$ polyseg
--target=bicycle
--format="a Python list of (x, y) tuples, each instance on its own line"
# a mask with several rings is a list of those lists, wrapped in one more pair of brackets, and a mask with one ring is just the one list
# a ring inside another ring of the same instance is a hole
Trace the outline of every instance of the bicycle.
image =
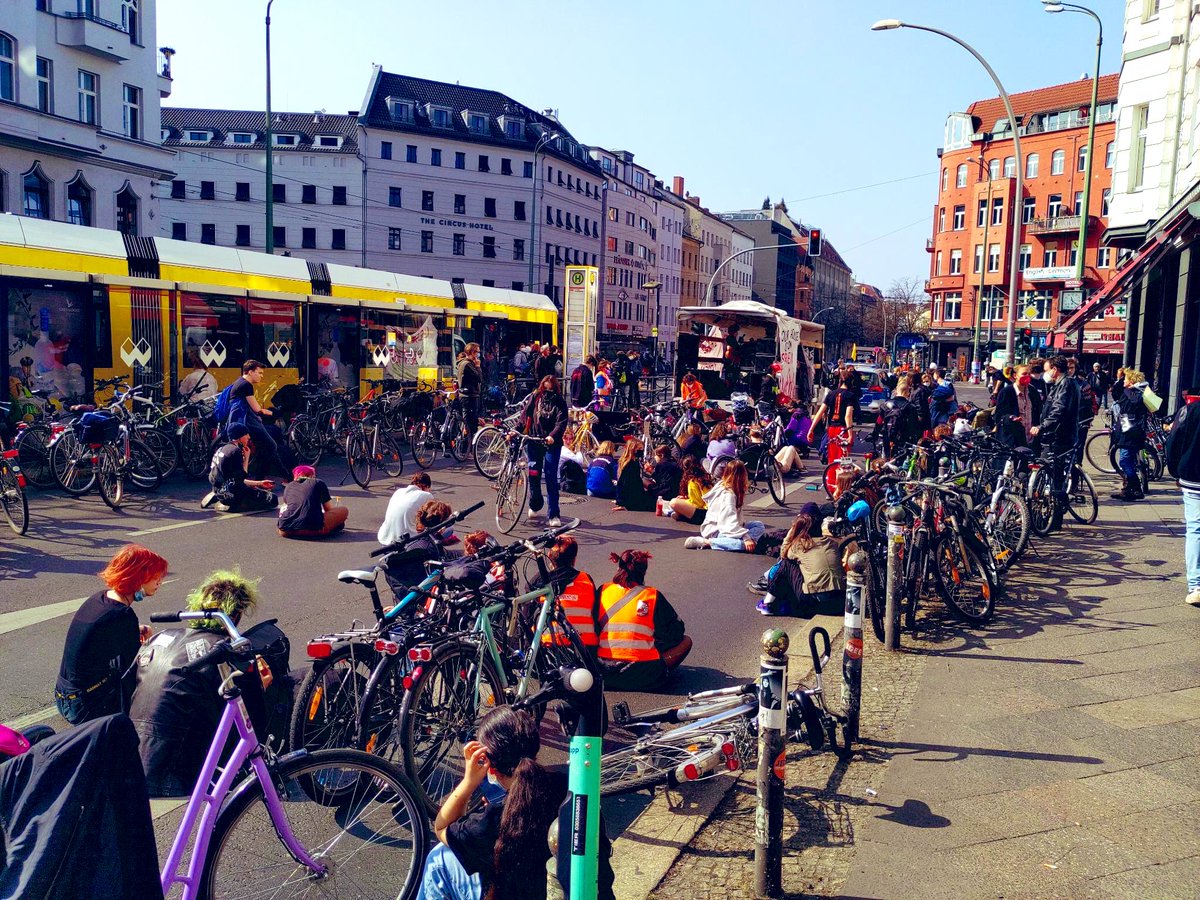
[[(0, 508), (11, 529), (20, 536), (27, 532), (29, 516), (28, 499), (26, 492), (26, 481), (21, 469), (18, 450), (14, 448), (0, 449)], [(11, 410), (11, 404), (7, 402), (0, 402), (0, 419), (7, 417)]]
[[(161, 872), (161, 883), (165, 897), (178, 885), (184, 900), (222, 896), (234, 891), (243, 896), (287, 894), (293, 896), (338, 894), (342, 890), (356, 897), (397, 897), (409, 900), (417, 895), (428, 843), (424, 813), (405, 774), (386, 761), (355, 750), (326, 750), (277, 756), (257, 735), (236, 680), (254, 656), (250, 643), (224, 612), (185, 612), (152, 614), (151, 622), (218, 621), (228, 638), (184, 668), (190, 672), (216, 665), (221, 678), (220, 696), (226, 702), (210, 748)], [(234, 742), (226, 760), (221, 761), (231, 737)]]
[(529, 399), (528, 394), (523, 400), (506, 405), (503, 416), (498, 416), (494, 422), (479, 429), (472, 442), (472, 453), (477, 470), (488, 479), (495, 481), (502, 467), (505, 454), (507, 435), (517, 428), (521, 414)]
[(413, 460), (423, 469), (429, 468), (436, 459), (436, 451), (449, 452), (457, 462), (465, 462), (471, 450), (472, 442), (461, 403), (457, 398), (457, 392), (438, 390), (435, 395), (445, 401), (431, 412), (427, 419), (417, 423), (410, 437)]
[(79, 438), (97, 453), (96, 472), (96, 485), (103, 501), (115, 511), (120, 509), (124, 498), (125, 484), (127, 480), (143, 489), (156, 490), (161, 484), (163, 478), (156, 455), (135, 432), (132, 419), (123, 404), (127, 397), (138, 398), (141, 387), (128, 390), (108, 408), (111, 424), (102, 425), (98, 441), (87, 437), (86, 426), (80, 431)]
[(529, 491), (528, 461), (524, 451), (525, 443), (541, 439), (513, 433), (508, 436), (504, 460), (496, 480), (496, 488), (495, 521), (500, 531), (505, 534), (511, 533), (524, 515), (528, 507)]
[(358, 404), (350, 409), (349, 420), (349, 430), (345, 444), (345, 456), (350, 474), (356, 484), (365, 489), (369, 488), (374, 468), (382, 469), (386, 477), (397, 478), (403, 473), (404, 462), (401, 449), (383, 427), (383, 406), (378, 399), (365, 404)]
[[(1075, 452), (1074, 448), (1055, 455), (1051, 462), (1031, 463), (1027, 499), (1031, 515), (1031, 530), (1040, 537), (1046, 537), (1062, 522), (1062, 513), (1067, 512), (1080, 524), (1092, 524), (1098, 516), (1098, 500), (1092, 480), (1075, 461)], [(1054, 495), (1050, 466), (1060, 466), (1063, 470), (1061, 476), (1065, 485), (1066, 504), (1063, 508), (1060, 498)]]
[[(770, 493), (773, 501), (780, 506), (786, 506), (787, 484), (775, 458), (765, 443), (748, 443), (739, 450), (736, 458), (745, 463), (748, 477), (748, 491), (752, 493)], [(719, 477), (728, 463), (733, 461), (734, 457), (722, 456), (713, 462), (712, 473), (714, 478)]]

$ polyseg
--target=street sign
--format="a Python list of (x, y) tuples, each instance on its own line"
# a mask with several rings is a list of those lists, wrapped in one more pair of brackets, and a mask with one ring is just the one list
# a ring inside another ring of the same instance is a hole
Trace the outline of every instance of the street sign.
[(652, 326), (651, 333), (652, 337), (657, 338), (659, 335), (659, 330), (657, 326)]
[(1083, 284), (1082, 280), (1077, 278), (1070, 279), (1067, 279), (1064, 283), (1064, 288), (1071, 290), (1082, 288)]
[(1023, 309), (1025, 319), (1031, 320), (1036, 318), (1038, 314), (1038, 306), (1031, 304)]

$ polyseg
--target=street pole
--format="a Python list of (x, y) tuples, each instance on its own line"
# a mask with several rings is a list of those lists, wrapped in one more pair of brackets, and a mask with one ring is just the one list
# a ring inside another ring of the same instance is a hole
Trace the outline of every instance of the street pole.
[(861, 685), (864, 644), (863, 640), (862, 599), (866, 581), (868, 558), (865, 552), (859, 550), (851, 554), (848, 560), (846, 597), (844, 613), (844, 630), (843, 673), (841, 694), (842, 706), (846, 717), (845, 740), (847, 749), (857, 740), (861, 702)]
[[(972, 363), (973, 374), (977, 376), (982, 372), (979, 347), (982, 317), (982, 305), (985, 288), (986, 261), (988, 252), (988, 236), (990, 223), (992, 194), (990, 173), (988, 173), (988, 184), (982, 241), (982, 250), (980, 262), (979, 292), (976, 303), (974, 331), (974, 341)], [(990, 299), (989, 300), (989, 324), (991, 320)], [(983, 167), (982, 161), (977, 161)]]
[(273, 145), (271, 99), (271, 69), (270, 12), (273, 0), (268, 0), (265, 19), (266, 97), (265, 120), (265, 140), (266, 150), (265, 173), (266, 191), (265, 214), (265, 252), (269, 254), (274, 253), (273, 226)]
[(905, 547), (907, 527), (907, 515), (894, 488), (889, 487), (885, 517), (887, 524), (887, 547), (884, 640), (885, 650), (894, 651), (900, 649), (900, 616), (903, 600)]
[(877, 21), (871, 28), (877, 31), (907, 28), (937, 34), (959, 45), (974, 57), (988, 73), (999, 93), (1004, 106), (1014, 145), (1015, 169), (1015, 184), (1014, 201), (1010, 210), (1011, 228), (1010, 273), (1009, 282), (1010, 304), (1007, 318), (1006, 351), (1011, 365), (1015, 354), (1015, 341), (1019, 276), (1018, 262), (1021, 233), (1020, 211), (1023, 198), (1023, 161), (1021, 153), (1018, 126), (1009, 96), (991, 65), (970, 45), (961, 39), (945, 31), (932, 27), (905, 23), (895, 19)]
[(795, 242), (790, 242), (773, 245), (756, 246), (744, 249), (732, 254), (717, 266), (711, 276), (707, 286), (703, 306), (711, 305), (713, 287), (717, 276), (721, 270), (734, 259), (740, 256), (752, 253), (759, 250), (781, 249), (791, 247), (799, 247)]
[(762, 636), (762, 653), (760, 663), (758, 726), (759, 732), (758, 764), (756, 777), (757, 805), (755, 818), (754, 893), (755, 898), (777, 898), (782, 896), (782, 847), (784, 778), (786, 754), (785, 737), (786, 728), (787, 660), (789, 637), (784, 629), (768, 629)]
[(540, 214), (540, 205), (538, 201), (537, 188), (541, 172), (538, 162), (538, 155), (544, 148), (545, 144), (560, 137), (559, 132), (550, 132), (541, 137), (535, 147), (533, 158), (534, 175), (531, 190), (529, 265), (528, 270), (528, 289), (533, 292), (540, 293), (535, 284), (540, 280), (540, 257), (536, 239), (536, 230)]

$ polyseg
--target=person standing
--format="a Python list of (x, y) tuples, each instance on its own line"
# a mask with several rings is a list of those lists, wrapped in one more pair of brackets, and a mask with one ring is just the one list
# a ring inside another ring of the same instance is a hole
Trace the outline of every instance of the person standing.
[(1177, 411), (1171, 426), (1165, 449), (1165, 462), (1170, 474), (1177, 479), (1181, 490), (1185, 525), (1185, 561), (1188, 592), (1184, 602), (1200, 608), (1200, 404), (1200, 389), (1184, 393), (1184, 403)]
[(935, 427), (941, 424), (947, 424), (957, 407), (957, 396), (953, 385), (947, 378), (945, 369), (939, 368), (934, 371), (933, 376), (935, 384), (929, 396), (931, 424)]
[(640, 385), (640, 379), (642, 372), (642, 363), (640, 355), (636, 350), (630, 349), (627, 354), (627, 363), (626, 367), (627, 377), (627, 391), (628, 409), (635, 410), (641, 406)]
[(1101, 407), (1106, 409), (1109, 404), (1108, 392), (1112, 381), (1103, 370), (1100, 363), (1096, 362), (1092, 365), (1092, 370), (1087, 379)]
[(1143, 374), (1136, 369), (1125, 369), (1122, 397), (1116, 408), (1117, 414), (1112, 437), (1113, 442), (1118, 448), (1118, 466), (1122, 479), (1122, 489), (1111, 495), (1114, 499), (1130, 502), (1145, 499), (1137, 466), (1138, 457), (1145, 445), (1148, 410), (1143, 399), (1144, 392), (1148, 385)]
[(579, 408), (587, 407), (592, 401), (595, 391), (595, 378), (596, 358), (590, 355), (572, 371), (570, 381), (570, 394), (571, 406)]
[(1030, 430), (1033, 435), (1041, 438), (1043, 458), (1050, 473), (1052, 494), (1055, 500), (1051, 523), (1052, 530), (1061, 527), (1063, 514), (1067, 503), (1064, 465), (1056, 459), (1074, 448), (1077, 439), (1080, 398), (1079, 385), (1067, 375), (1068, 364), (1064, 357), (1056, 356), (1046, 362), (1043, 378), (1049, 389), (1044, 405), (1041, 423)]
[(100, 574), (107, 588), (88, 597), (75, 613), (68, 630), (54, 693), (56, 707), (65, 720), (74, 726), (128, 709), (135, 681), (125, 677), (141, 646), (152, 635), (149, 626), (140, 626), (131, 605), (154, 595), (163, 581), (169, 565), (165, 559), (141, 545), (129, 544), (119, 550)]
[(478, 427), (479, 415), (483, 384), (483, 377), (480, 365), (480, 348), (478, 343), (472, 342), (466, 345), (458, 361), (456, 376), (459, 388), (459, 399), (463, 407), (465, 421), (470, 438), (473, 439)]
[(537, 390), (531, 395), (522, 412), (520, 422), (524, 433), (539, 440), (530, 441), (525, 444), (529, 465), (530, 506), (526, 518), (531, 521), (537, 517), (543, 505), (541, 481), (545, 478), (548, 512), (547, 527), (557, 527), (561, 524), (559, 502), (559, 484), (558, 471), (563, 439), (568, 422), (568, 408), (560, 390), (558, 378), (553, 375), (546, 375), (540, 380)]
[(1041, 422), (1041, 398), (1031, 387), (1032, 378), (1028, 366), (1023, 365), (1016, 368), (1013, 383), (1003, 385), (997, 395), (993, 418), (997, 439), (1008, 446), (1030, 446), (1032, 429)]
[(556, 375), (554, 359), (551, 354), (551, 348), (549, 344), (541, 346), (540, 350), (533, 363), (533, 373), (536, 380), (539, 384), (544, 377)]

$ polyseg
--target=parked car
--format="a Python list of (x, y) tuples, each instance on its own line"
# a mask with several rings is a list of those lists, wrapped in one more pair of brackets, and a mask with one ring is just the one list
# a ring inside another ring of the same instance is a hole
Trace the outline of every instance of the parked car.
[(854, 370), (858, 373), (862, 386), (862, 393), (859, 404), (860, 409), (866, 411), (875, 411), (880, 404), (890, 398), (890, 392), (883, 383), (881, 370), (877, 367), (863, 364), (853, 364)]

